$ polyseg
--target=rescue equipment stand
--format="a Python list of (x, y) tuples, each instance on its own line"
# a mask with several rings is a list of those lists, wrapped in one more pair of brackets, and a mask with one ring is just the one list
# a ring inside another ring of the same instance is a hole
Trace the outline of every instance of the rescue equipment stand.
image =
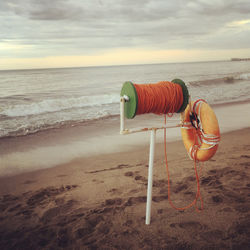
[[(173, 205), (170, 199), (170, 195), (168, 198), (171, 206), (178, 210), (184, 210), (196, 204), (198, 198), (202, 201), (200, 194), (199, 178), (196, 166), (196, 161), (205, 161), (211, 158), (216, 152), (220, 138), (219, 125), (216, 117), (214, 113), (207, 103), (202, 99), (192, 102), (187, 88), (184, 82), (179, 79), (175, 79), (170, 82), (166, 81), (162, 81), (155, 84), (134, 84), (131, 82), (124, 82), (120, 95), (120, 134), (128, 134), (140, 132), (151, 131), (149, 159), (148, 178), (147, 192), (146, 215), (146, 225), (150, 225), (152, 196), (153, 178), (154, 154), (155, 150), (156, 130), (161, 129), (172, 128), (181, 127), (182, 136), (185, 148), (187, 149), (190, 158), (194, 160), (194, 165), (197, 183), (197, 191), (195, 200), (187, 206), (183, 208), (178, 208)], [(134, 129), (125, 129), (125, 117), (131, 119), (138, 115), (149, 113), (171, 115), (174, 113), (180, 113), (181, 117), (181, 123), (173, 126), (166, 126), (166, 119), (164, 127), (157, 127)], [(166, 138), (164, 138), (165, 148), (166, 146)], [(168, 186), (169, 194), (170, 194), (170, 186)], [(168, 172), (167, 161), (166, 163), (167, 170)], [(165, 132), (163, 136), (167, 136)], [(202, 126), (203, 124), (207, 126)]]
[[(153, 177), (154, 155), (155, 149), (156, 131), (159, 129), (163, 129), (167, 128), (165, 126), (161, 127), (150, 128), (132, 129), (134, 130), (125, 129), (125, 121), (124, 110), (125, 102), (129, 102), (129, 97), (125, 95), (120, 98), (120, 134), (124, 135), (127, 134), (135, 133), (140, 132), (151, 131), (150, 144), (149, 160), (148, 177), (147, 193), (146, 212), (146, 217), (145, 224), (148, 225), (150, 224), (151, 216), (151, 209), (152, 197)], [(176, 126), (167, 127), (170, 128), (180, 127), (182, 125), (174, 125)]]

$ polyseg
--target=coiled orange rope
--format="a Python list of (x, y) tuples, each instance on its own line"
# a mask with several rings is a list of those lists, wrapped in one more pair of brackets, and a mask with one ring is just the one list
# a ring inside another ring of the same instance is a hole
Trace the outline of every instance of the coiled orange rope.
[(138, 99), (138, 103), (136, 115), (137, 114), (153, 113), (158, 114), (173, 114), (179, 110), (183, 102), (183, 95), (181, 86), (177, 84), (170, 82), (166, 81), (162, 81), (155, 84), (134, 84), (137, 93)]

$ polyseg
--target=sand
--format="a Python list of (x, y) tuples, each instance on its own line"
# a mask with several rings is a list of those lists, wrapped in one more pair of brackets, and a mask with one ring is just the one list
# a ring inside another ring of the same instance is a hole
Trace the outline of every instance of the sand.
[[(197, 212), (194, 207), (184, 211), (178, 211), (171, 208), (168, 202), (167, 177), (164, 162), (164, 152), (162, 144), (157, 143), (154, 170), (153, 195), (151, 225), (145, 225), (145, 217), (149, 145), (137, 147), (131, 151), (127, 151), (82, 158), (77, 158), (70, 162), (51, 168), (22, 174), (10, 177), (1, 177), (0, 182), (0, 249), (153, 249), (250, 249), (250, 242), (250, 180), (250, 128), (222, 134), (222, 140), (216, 155), (203, 165), (201, 181), (201, 192), (204, 204), (203, 212)], [(196, 182), (193, 167), (193, 162), (189, 159), (181, 141), (167, 143), (168, 162), (171, 176), (171, 199), (178, 206), (183, 206), (194, 200), (196, 189)]]

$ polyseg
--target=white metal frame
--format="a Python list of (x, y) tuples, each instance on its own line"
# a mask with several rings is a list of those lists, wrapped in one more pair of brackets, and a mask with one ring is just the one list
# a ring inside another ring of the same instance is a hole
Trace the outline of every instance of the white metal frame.
[(124, 110), (125, 102), (129, 102), (129, 97), (125, 95), (120, 98), (120, 134), (124, 135), (129, 134), (140, 132), (151, 131), (150, 144), (149, 162), (148, 177), (147, 194), (146, 213), (146, 217), (145, 224), (148, 225), (150, 224), (151, 216), (151, 210), (152, 196), (153, 176), (154, 155), (155, 149), (156, 131), (159, 129), (172, 128), (181, 127), (181, 123), (174, 126), (165, 127), (167, 126), (157, 127), (148, 128), (130, 129), (130, 130), (125, 128), (125, 119)]

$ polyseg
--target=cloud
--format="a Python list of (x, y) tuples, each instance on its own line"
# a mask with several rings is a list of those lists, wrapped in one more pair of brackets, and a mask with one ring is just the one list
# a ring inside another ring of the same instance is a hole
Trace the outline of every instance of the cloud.
[(56, 20), (73, 19), (77, 17), (77, 16), (81, 14), (81, 6), (77, 6), (73, 4), (66, 0), (43, 0), (39, 1), (33, 0), (8, 0), (1, 3), (0, 6), (0, 12), (11, 12), (16, 15), (21, 17), (25, 17), (32, 20)]
[(0, 49), (0, 56), (9, 57), (28, 57), (82, 55), (87, 55), (100, 52), (108, 49), (121, 48), (143, 48), (164, 50), (175, 49), (225, 49), (250, 48), (250, 29), (248, 21), (242, 26), (235, 24), (249, 20), (250, 6), (250, 0), (196, 0), (192, 1), (182, 0), (132, 0), (39, 0), (8, 0), (0, 2), (0, 47), (15, 46), (11, 53)]

